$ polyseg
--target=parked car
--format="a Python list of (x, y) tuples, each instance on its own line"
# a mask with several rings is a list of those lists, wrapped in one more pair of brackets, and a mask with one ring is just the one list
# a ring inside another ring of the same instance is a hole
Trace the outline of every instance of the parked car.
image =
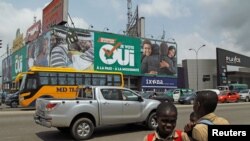
[(167, 91), (167, 96), (172, 97), (174, 100), (174, 102), (178, 102), (179, 98), (187, 93), (193, 92), (193, 89), (179, 88), (175, 89), (172, 89)]
[(11, 107), (12, 108), (17, 108), (19, 104), (19, 91), (16, 92), (12, 94), (8, 94), (6, 97), (5, 102), (6, 105)]
[(224, 91), (220, 91), (219, 89), (202, 89), (205, 90), (212, 91), (216, 93), (218, 95)]
[(0, 93), (1, 97), (0, 95), (1, 99), (2, 104), (6, 102), (5, 101), (7, 93), (6, 92), (2, 92)]
[(219, 103), (230, 102), (238, 102), (240, 98), (240, 95), (238, 93), (234, 92), (225, 92), (227, 91), (220, 93), (218, 96), (218, 101)]
[(179, 98), (178, 102), (181, 104), (193, 104), (194, 102), (194, 101), (196, 94), (195, 92), (189, 92), (191, 93), (187, 93)]
[(174, 102), (174, 99), (171, 97), (166, 94), (168, 93), (160, 92), (149, 91), (146, 91), (138, 93), (144, 98), (149, 99), (153, 99), (157, 100), (161, 102)]
[(246, 90), (241, 90), (239, 93), (241, 102), (242, 101), (249, 102), (250, 100), (250, 89), (244, 89)]

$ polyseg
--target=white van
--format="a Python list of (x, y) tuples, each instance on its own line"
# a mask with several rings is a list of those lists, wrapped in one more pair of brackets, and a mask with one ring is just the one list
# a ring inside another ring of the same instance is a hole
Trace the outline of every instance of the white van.
[(218, 89), (204, 89), (202, 90), (207, 90), (216, 92), (217, 96), (218, 95), (222, 92)]

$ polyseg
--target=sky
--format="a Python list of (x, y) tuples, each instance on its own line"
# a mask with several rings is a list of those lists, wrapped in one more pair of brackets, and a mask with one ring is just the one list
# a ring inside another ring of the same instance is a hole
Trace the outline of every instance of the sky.
[[(177, 51), (178, 64), (181, 64), (183, 59), (196, 59), (196, 52), (188, 50), (192, 48), (196, 50), (200, 47), (205, 44), (206, 46), (200, 49), (198, 53), (198, 59), (216, 59), (216, 49), (217, 47), (241, 54), (249, 57), (250, 55), (250, 2), (249, 0), (241, 0), (240, 2), (235, 0), (131, 0), (133, 14), (138, 4), (140, 17), (145, 17), (145, 34), (147, 38), (160, 39), (160, 38), (165, 30), (165, 40), (170, 41), (175, 40), (178, 46)], [(93, 24), (93, 30), (104, 31), (105, 28), (109, 28), (109, 32), (120, 34), (126, 29), (127, 19), (127, 0), (69, 0), (69, 5), (68, 10), (73, 22), (76, 27), (88, 29)], [(34, 16), (38, 20), (42, 19), (42, 9), (52, 1), (50, 0), (27, 0), (23, 1), (17, 0), (0, 0), (0, 39), (3, 43), (2, 47), (0, 50), (0, 61), (5, 57), (7, 43), (12, 48), (13, 39), (15, 38), (16, 31), (19, 27), (22, 34), (26, 35), (26, 31), (34, 22)]]

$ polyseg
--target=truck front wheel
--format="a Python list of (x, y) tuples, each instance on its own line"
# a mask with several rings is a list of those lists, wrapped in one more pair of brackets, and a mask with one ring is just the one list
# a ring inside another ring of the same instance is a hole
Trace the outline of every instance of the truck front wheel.
[(94, 129), (94, 127), (93, 123), (90, 119), (86, 118), (80, 118), (76, 120), (71, 127), (71, 135), (77, 140), (85, 140), (90, 138), (93, 133)]
[(152, 112), (148, 117), (146, 124), (147, 124), (148, 129), (153, 130), (155, 130), (156, 129), (158, 125), (157, 121), (156, 114), (155, 112)]

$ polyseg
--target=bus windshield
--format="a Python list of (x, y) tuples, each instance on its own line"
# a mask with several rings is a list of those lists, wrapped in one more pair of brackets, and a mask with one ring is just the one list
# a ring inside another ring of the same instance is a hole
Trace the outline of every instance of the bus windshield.
[(25, 74), (24, 74), (22, 79), (20, 87), (20, 91), (22, 91), (24, 88), (25, 83), (27, 75)]
[(35, 100), (41, 97), (62, 98), (76, 98), (77, 87), (80, 85), (91, 86), (117, 86), (124, 87), (123, 73), (117, 72), (108, 72), (86, 71), (78, 71), (74, 69), (70, 68), (61, 68), (39, 67), (33, 67), (28, 71), (33, 73), (28, 73), (23, 76), (23, 80), (20, 87), (21, 91), (20, 93), (19, 100), (21, 106), (26, 107), (35, 106)]

